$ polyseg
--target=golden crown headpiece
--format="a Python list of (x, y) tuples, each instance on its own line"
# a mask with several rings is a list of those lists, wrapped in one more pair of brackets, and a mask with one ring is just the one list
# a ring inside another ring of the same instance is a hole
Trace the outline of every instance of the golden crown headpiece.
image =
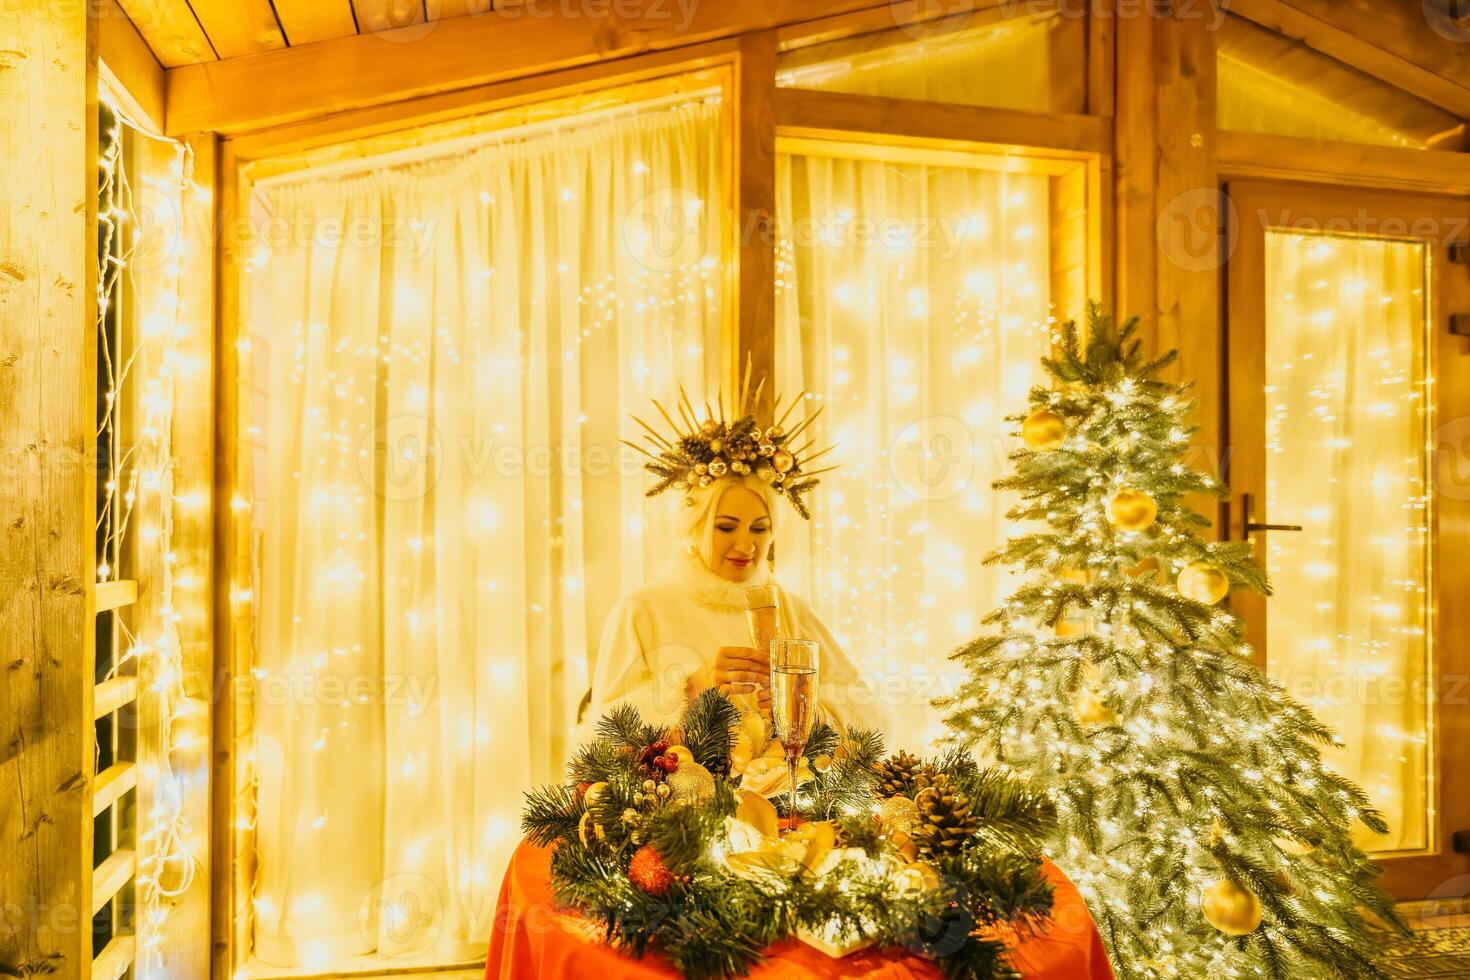
[[(680, 423), (656, 400), (652, 402), (671, 430), (663, 435), (639, 417), (631, 416), (646, 432), (650, 449), (624, 440), (624, 444), (650, 457), (644, 468), (660, 479), (645, 495), (652, 497), (671, 488), (684, 492), (703, 488), (723, 477), (753, 474), (790, 501), (802, 518), (811, 518), (803, 497), (820, 482), (816, 477), (837, 467), (809, 468), (814, 461), (832, 450), (832, 446), (812, 453), (815, 439), (809, 438), (797, 448), (802, 436), (821, 414), (822, 406), (788, 432), (783, 424), (807, 393), (803, 391), (782, 412), (780, 396), (774, 398), (770, 425), (759, 424), (753, 411), (764, 389), (764, 379), (752, 390), (749, 360), (740, 385), (740, 398), (729, 406), (731, 421), (727, 421), (724, 393), (717, 394), (718, 414), (705, 401), (702, 420), (680, 384), (677, 407)], [(686, 497), (685, 504), (693, 504), (693, 498)]]

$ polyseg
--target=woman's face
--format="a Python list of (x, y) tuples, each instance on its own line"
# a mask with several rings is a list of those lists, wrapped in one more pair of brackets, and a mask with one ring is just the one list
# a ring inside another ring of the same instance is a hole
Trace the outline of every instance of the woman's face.
[(771, 520), (765, 503), (760, 495), (745, 487), (734, 486), (725, 490), (716, 508), (711, 556), (712, 570), (722, 577), (734, 582), (745, 582), (754, 575), (760, 562), (766, 559), (771, 537)]

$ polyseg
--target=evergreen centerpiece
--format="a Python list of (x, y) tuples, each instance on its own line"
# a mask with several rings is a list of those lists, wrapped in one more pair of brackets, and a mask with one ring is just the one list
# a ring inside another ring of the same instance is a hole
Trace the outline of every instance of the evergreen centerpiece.
[(1319, 749), (1334, 735), (1253, 665), (1240, 620), (1225, 601), (1231, 588), (1270, 591), (1248, 542), (1210, 542), (1194, 535), (1210, 523), (1188, 507), (1188, 494), (1224, 495), (1218, 483), (1184, 465), (1192, 433), (1188, 391), (1156, 377), (1175, 357), (1144, 358), (1131, 321), (1120, 330), (1093, 305), (1085, 342), (1072, 322), (1063, 327), (1057, 357), (1043, 360), (1058, 387), (1032, 390), (1030, 414), (1018, 417), (1026, 447), (1012, 455), (1016, 474), (995, 484), (1023, 498), (1008, 516), (1046, 526), (1010, 541), (989, 558), (1038, 574), (986, 620), (1000, 628), (956, 652), (970, 678), (947, 704), (956, 742), (989, 750), (1007, 767), (1044, 785), (1058, 806), (1059, 825), (1050, 853), (1087, 897), (1120, 978), (1287, 977), (1383, 978), (1365, 915), (1398, 924), (1389, 899), (1374, 884), (1379, 869), (1352, 841), (1354, 824), (1386, 830), (1361, 788), (1324, 767)]
[(632, 706), (619, 705), (599, 722), (598, 737), (578, 751), (569, 766), (570, 781), (529, 792), (522, 823), (531, 843), (552, 847), (552, 887), (558, 903), (605, 924), (608, 942), (637, 958), (656, 948), (689, 978), (731, 977), (747, 974), (770, 945), (794, 934), (829, 952), (865, 944), (906, 949), (932, 958), (948, 978), (1017, 978), (1000, 933), (1031, 930), (1047, 920), (1053, 891), (1043, 876), (1035, 842), (1052, 831), (1053, 806), (1014, 777), (980, 769), (965, 753), (924, 761), (903, 754), (884, 761), (880, 735), (853, 731), (846, 738), (820, 723), (809, 738), (798, 778), (800, 811), (813, 818), (784, 833), (771, 794), (790, 800), (790, 782), (780, 744), (771, 740), (768, 723), (716, 691), (706, 691), (690, 704), (676, 730), (647, 725)]

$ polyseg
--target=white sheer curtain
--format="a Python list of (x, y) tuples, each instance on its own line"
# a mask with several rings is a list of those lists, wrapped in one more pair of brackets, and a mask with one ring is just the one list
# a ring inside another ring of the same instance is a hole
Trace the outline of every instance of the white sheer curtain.
[(779, 392), (793, 395), (803, 387), (816, 393), (796, 415), (827, 405), (814, 427), (841, 468), (824, 476), (812, 499), (814, 518), (802, 538), (780, 540), (778, 568), (803, 590), (863, 670), (881, 674), (880, 691), (894, 721), (891, 744), (918, 748), (942, 733), (941, 714), (928, 705), (932, 697), (951, 692), (957, 673), (947, 655), (980, 632), (982, 619), (1007, 592), (1006, 575), (980, 562), (1011, 530), (1003, 515), (1011, 503), (989, 488), (1003, 471), (1007, 449), (1005, 416), (1022, 408), (1048, 344), (1048, 186), (1046, 178), (969, 169), (819, 156), (778, 157), (778, 210), (783, 228), (777, 344)]
[(1363, 832), (1361, 844), (1377, 851), (1427, 847), (1429, 714), (1425, 692), (1429, 650), (1427, 468), (1427, 277), (1425, 246), (1419, 242), (1268, 231), (1266, 238), (1267, 517), (1274, 522), (1303, 525), (1301, 533), (1275, 532), (1268, 537), (1268, 567), (1275, 589), (1266, 620), (1269, 671), (1344, 739), (1344, 747), (1327, 752), (1330, 763), (1363, 786), (1387, 818), (1391, 833), (1384, 839)]
[(325, 969), (358, 955), (438, 962), (483, 956), (503, 866), (517, 841), (522, 790), (559, 776), (601, 622), (616, 596), (661, 566), (667, 547), (666, 509), (646, 503), (639, 461), (619, 446), (628, 416), (679, 380), (698, 390), (717, 383), (721, 310), (719, 209), (721, 172), (719, 102), (687, 100), (593, 121), (570, 120), (454, 154), (366, 172), (313, 177), (260, 190), (278, 234), (253, 281), (255, 356), (269, 382), (253, 395), (267, 445), (258, 641), (256, 747), (259, 782), (256, 954), (264, 962)]

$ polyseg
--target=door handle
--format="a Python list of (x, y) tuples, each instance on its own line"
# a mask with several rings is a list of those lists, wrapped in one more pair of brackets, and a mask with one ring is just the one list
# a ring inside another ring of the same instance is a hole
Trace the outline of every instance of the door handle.
[(1242, 496), (1242, 511), (1244, 532), (1248, 537), (1252, 532), (1263, 531), (1292, 531), (1299, 532), (1303, 530), (1303, 525), (1268, 523), (1258, 523), (1252, 520), (1253, 510), (1253, 495), (1245, 492)]

